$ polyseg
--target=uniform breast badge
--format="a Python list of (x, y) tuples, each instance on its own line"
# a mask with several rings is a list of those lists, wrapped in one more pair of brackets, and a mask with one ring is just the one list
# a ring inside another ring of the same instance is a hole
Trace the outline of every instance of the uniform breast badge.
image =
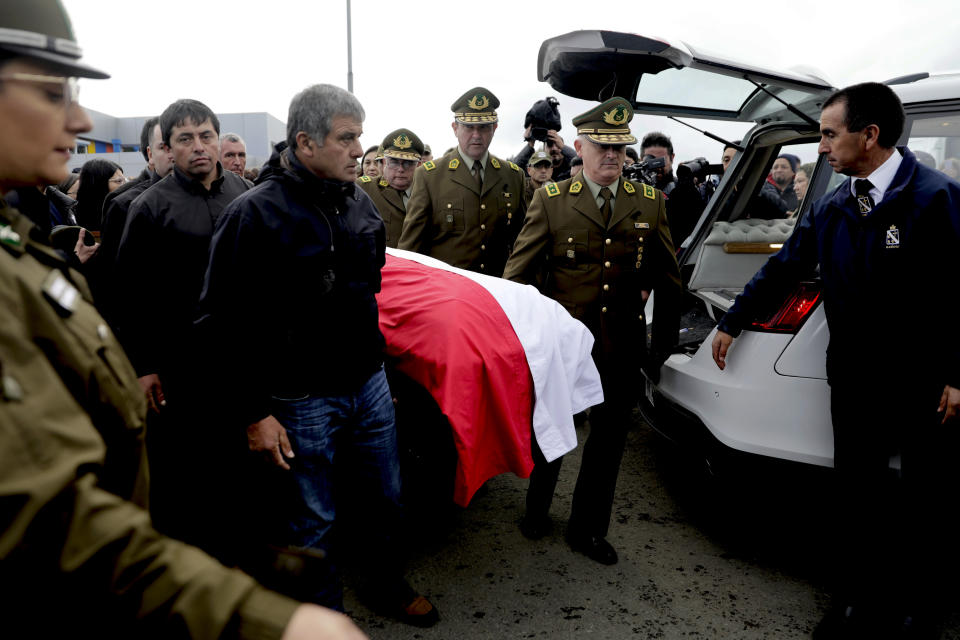
[(885, 239), (886, 248), (900, 248), (900, 231), (895, 225), (891, 225), (889, 229), (886, 232), (886, 241)]

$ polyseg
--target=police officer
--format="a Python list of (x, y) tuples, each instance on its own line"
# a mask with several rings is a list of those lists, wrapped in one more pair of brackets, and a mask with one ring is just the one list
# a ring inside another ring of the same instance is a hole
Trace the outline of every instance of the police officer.
[[(171, 638), (272, 637), (365, 637), (344, 615), (302, 604), (262, 588), (247, 575), (224, 567), (196, 549), (156, 533), (145, 510), (147, 479), (143, 446), (146, 403), (133, 370), (105, 322), (94, 309), (86, 283), (55, 251), (38, 241), (37, 227), (0, 198), (0, 334), (0, 501), (4, 505), (0, 536), (0, 593), (4, 593), (4, 637), (167, 637)], [(18, 187), (57, 182), (66, 176), (66, 161), (75, 136), (93, 128), (90, 119), (77, 102), (76, 77), (103, 78), (107, 75), (82, 64), (67, 15), (57, 0), (5, 0), (0, 11), (0, 194)]]
[(452, 127), (458, 141), (458, 147), (435, 161), (426, 162), (416, 173), (398, 248), (427, 254), (460, 268), (500, 276), (511, 246), (522, 224), (526, 206), (523, 198), (525, 179), (521, 169), (513, 163), (499, 159), (488, 152), (498, 121), (496, 110), (500, 103), (493, 93), (481, 86), (463, 93), (451, 106), (454, 116)]
[(528, 179), (525, 191), (525, 200), (528, 205), (531, 201), (535, 191), (546, 184), (551, 181), (553, 170), (552, 159), (546, 151), (542, 150), (534, 153), (528, 162), (526, 168)]
[[(590, 411), (591, 431), (586, 443), (574, 496), (567, 537), (572, 547), (602, 564), (617, 563), (616, 551), (606, 540), (616, 482), (637, 389), (641, 384), (641, 368), (656, 373), (677, 338), (680, 277), (665, 213), (664, 195), (655, 188), (620, 178), (627, 145), (637, 142), (628, 126), (634, 113), (629, 102), (621, 98), (612, 98), (572, 120), (579, 133), (574, 145), (583, 162), (583, 174), (537, 190), (503, 276), (522, 283), (538, 284), (543, 293), (557, 300), (576, 318), (585, 323), (595, 338), (593, 355), (601, 374), (605, 401)], [(548, 511), (559, 471), (560, 457), (548, 464), (535, 446), (535, 467), (527, 494), (527, 511), (520, 529), (529, 538), (545, 536), (550, 526)], [(647, 350), (644, 304), (652, 289), (656, 291), (656, 311), (651, 352)]]
[(422, 141), (409, 129), (398, 129), (387, 135), (381, 144), (383, 159), (381, 163), (379, 180), (366, 176), (361, 176), (358, 181), (360, 186), (372, 199), (384, 222), (386, 230), (386, 247), (396, 248), (399, 241), (406, 212), (407, 204), (410, 198), (414, 172), (419, 165), (424, 148)]

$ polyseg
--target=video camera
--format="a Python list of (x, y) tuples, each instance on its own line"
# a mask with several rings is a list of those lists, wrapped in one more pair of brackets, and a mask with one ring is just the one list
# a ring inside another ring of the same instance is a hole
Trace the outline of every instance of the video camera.
[(641, 182), (652, 186), (656, 185), (658, 176), (657, 169), (664, 169), (666, 161), (664, 157), (656, 158), (652, 156), (646, 156), (641, 162), (626, 166), (623, 171), (623, 177), (629, 180)]
[(705, 181), (707, 176), (712, 175), (721, 175), (723, 172), (723, 166), (719, 164), (710, 164), (704, 157), (700, 157), (693, 160), (677, 165), (676, 171), (676, 175), (679, 182), (692, 182), (695, 177), (700, 184)]
[(524, 124), (524, 128), (531, 127), (531, 135), (533, 139), (540, 141), (546, 141), (548, 130), (560, 131), (561, 127), (561, 120), (558, 107), (559, 103), (557, 99), (551, 96), (536, 102), (526, 114)]

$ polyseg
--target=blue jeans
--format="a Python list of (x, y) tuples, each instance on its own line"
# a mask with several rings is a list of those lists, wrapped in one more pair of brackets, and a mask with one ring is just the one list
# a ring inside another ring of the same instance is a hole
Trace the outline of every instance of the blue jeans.
[(336, 567), (336, 553), (332, 548), (331, 532), (336, 518), (338, 502), (349, 488), (350, 499), (361, 506), (356, 510), (362, 516), (366, 537), (372, 541), (369, 561), (383, 569), (382, 556), (389, 572), (402, 571), (402, 567), (391, 568), (399, 556), (394, 538), (398, 529), (400, 513), (400, 476), (394, 407), (386, 376), (382, 367), (354, 393), (332, 396), (312, 395), (294, 399), (274, 398), (272, 414), (287, 430), (296, 456), (289, 462), (299, 485), (301, 498), (297, 511), (288, 522), (293, 546), (324, 549), (330, 562), (330, 570), (324, 585), (317, 584), (316, 601), (328, 607), (342, 609), (342, 588)]

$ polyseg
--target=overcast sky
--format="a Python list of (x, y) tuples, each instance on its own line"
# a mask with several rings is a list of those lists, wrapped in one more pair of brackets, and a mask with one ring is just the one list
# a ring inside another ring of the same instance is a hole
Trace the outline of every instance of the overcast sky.
[[(453, 144), (451, 102), (472, 86), (485, 86), (500, 98), (500, 124), (491, 147), (493, 154), (508, 158), (521, 148), (524, 114), (536, 100), (552, 94), (559, 98), (565, 140), (572, 146), (572, 118), (593, 104), (564, 96), (537, 80), (536, 59), (543, 39), (580, 29), (603, 29), (632, 32), (673, 42), (682, 41), (712, 52), (772, 69), (812, 68), (837, 87), (865, 80), (884, 80), (909, 72), (960, 69), (960, 10), (947, 0), (823, 2), (779, 2), (682, 0), (673, 2), (510, 2), (502, 0), (470, 2), (352, 0), (353, 88), (366, 110), (363, 146), (377, 145), (389, 131), (403, 126), (412, 129), (439, 154)], [(86, 62), (112, 74), (111, 80), (82, 82), (81, 101), (86, 106), (118, 117), (155, 115), (176, 98), (196, 98), (220, 113), (265, 111), (285, 122), (290, 97), (314, 82), (347, 86), (346, 0), (163, 0), (65, 0)], [(702, 155), (717, 163), (721, 145), (664, 118), (637, 115), (631, 127), (636, 136), (657, 128), (672, 136), (678, 161)], [(739, 137), (748, 127), (712, 121), (705, 126), (724, 137)]]

